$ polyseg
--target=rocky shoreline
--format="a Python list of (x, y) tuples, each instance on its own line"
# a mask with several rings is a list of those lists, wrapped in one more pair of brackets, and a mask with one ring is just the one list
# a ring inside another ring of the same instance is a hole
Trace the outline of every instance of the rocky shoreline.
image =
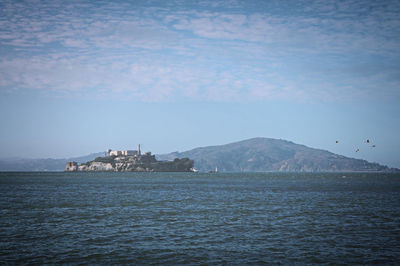
[(104, 171), (127, 172), (193, 172), (194, 161), (187, 158), (178, 159), (178, 157), (172, 161), (157, 161), (154, 156), (149, 152), (143, 155), (139, 154), (129, 155), (114, 155), (102, 157), (98, 157), (92, 161), (87, 162), (79, 165), (75, 162), (67, 162), (65, 171), (69, 172), (82, 171), (82, 172), (89, 171)]

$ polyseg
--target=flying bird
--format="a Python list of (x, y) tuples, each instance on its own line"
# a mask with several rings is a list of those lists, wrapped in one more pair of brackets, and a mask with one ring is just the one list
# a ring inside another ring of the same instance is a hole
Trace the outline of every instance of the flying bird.
[(366, 143), (370, 143), (369, 138), (368, 140), (367, 138)]
[(359, 150), (359, 148), (357, 148), (356, 147), (355, 152), (358, 152)]
[(334, 142), (338, 143), (340, 141), (337, 140)]

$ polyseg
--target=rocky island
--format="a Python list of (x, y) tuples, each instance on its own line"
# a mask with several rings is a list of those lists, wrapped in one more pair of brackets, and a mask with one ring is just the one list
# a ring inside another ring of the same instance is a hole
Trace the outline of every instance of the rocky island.
[(141, 154), (140, 145), (139, 145), (137, 150), (108, 150), (104, 157), (98, 157), (91, 161), (78, 165), (78, 163), (73, 161), (66, 163), (65, 171), (106, 171), (129, 172), (192, 172), (193, 170), (194, 161), (187, 158), (182, 158), (180, 159), (176, 158), (172, 161), (160, 161), (156, 160), (155, 156), (148, 152)]

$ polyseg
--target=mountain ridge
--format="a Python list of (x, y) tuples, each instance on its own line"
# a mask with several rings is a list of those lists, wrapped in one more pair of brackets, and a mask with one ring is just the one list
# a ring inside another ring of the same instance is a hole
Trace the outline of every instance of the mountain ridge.
[(96, 157), (103, 156), (105, 152), (100, 152), (98, 153), (92, 153), (88, 155), (76, 157), (68, 158), (61, 158), (57, 159), (49, 158), (39, 158), (35, 159), (25, 158), (4, 158), (0, 159), (0, 171), (63, 171), (67, 162), (70, 161), (75, 161), (79, 163), (84, 163), (91, 160), (95, 159)]
[(297, 144), (288, 140), (258, 137), (226, 144), (202, 147), (195, 148), (187, 151), (159, 155), (157, 158), (167, 160), (177, 156), (177, 158), (188, 157), (195, 161), (195, 168), (201, 171), (211, 171), (217, 167), (220, 171), (233, 172), (254, 172), (277, 171), (312, 172), (392, 172), (400, 170), (375, 163), (371, 163), (365, 160), (351, 158), (336, 154), (326, 150), (311, 148), (301, 144)]
[[(312, 148), (287, 140), (259, 137), (258, 137), (225, 144), (199, 147), (186, 151), (155, 155), (158, 160), (173, 160), (177, 158), (181, 159), (187, 157), (194, 160), (194, 167), (203, 172), (213, 171), (217, 166), (219, 171), (230, 172), (303, 172), (400, 172), (398, 168), (390, 168), (387, 166), (369, 162), (365, 160), (346, 157), (326, 150)], [(61, 159), (54, 159), (50, 158), (44, 159), (11, 158), (0, 159), (0, 171), (63, 171), (67, 161), (75, 161), (79, 163), (85, 163), (99, 157), (104, 156), (104, 152), (90, 154), (85, 156)]]

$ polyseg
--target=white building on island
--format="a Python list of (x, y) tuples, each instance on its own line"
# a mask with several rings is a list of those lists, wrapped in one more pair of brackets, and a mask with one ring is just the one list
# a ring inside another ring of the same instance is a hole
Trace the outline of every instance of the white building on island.
[(108, 156), (141, 156), (140, 145), (139, 143), (138, 148), (138, 150), (113, 150), (109, 149), (107, 152)]

